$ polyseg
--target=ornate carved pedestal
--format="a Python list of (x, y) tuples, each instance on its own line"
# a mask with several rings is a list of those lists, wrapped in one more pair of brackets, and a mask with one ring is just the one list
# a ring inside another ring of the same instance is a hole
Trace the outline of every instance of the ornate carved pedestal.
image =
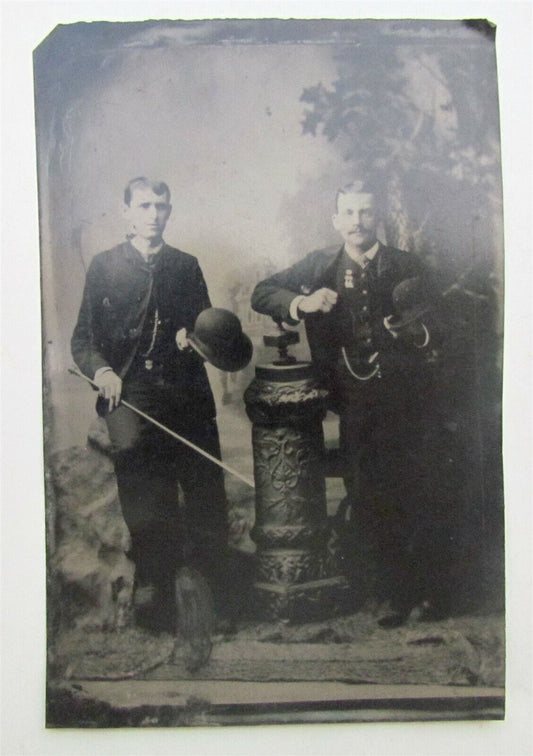
[(326, 617), (341, 611), (348, 587), (344, 577), (337, 574), (327, 548), (329, 534), (327, 518), (324, 471), (324, 449), (322, 423), (325, 415), (326, 391), (317, 385), (308, 362), (291, 364), (256, 366), (256, 377), (244, 394), (247, 412), (253, 423), (252, 438), (256, 492), (256, 521), (251, 535), (257, 546), (254, 598), (260, 612), (265, 618), (298, 621)]

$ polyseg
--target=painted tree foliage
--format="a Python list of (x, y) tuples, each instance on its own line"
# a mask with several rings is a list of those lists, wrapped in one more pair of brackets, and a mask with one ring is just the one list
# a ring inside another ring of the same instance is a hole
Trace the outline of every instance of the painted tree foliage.
[(475, 38), (466, 37), (462, 44), (421, 40), (413, 44), (392, 44), (388, 36), (357, 45), (347, 45), (337, 57), (338, 78), (330, 88), (320, 83), (304, 90), (301, 98), (305, 106), (303, 132), (323, 137), (336, 144), (345, 160), (352, 165), (356, 175), (369, 175), (381, 182), (387, 199), (386, 232), (388, 243), (420, 252), (442, 274), (446, 283), (470, 268), (493, 271), (498, 265), (500, 234), (494, 239), (494, 226), (500, 203), (500, 177), (498, 111), (493, 43), (473, 32)]

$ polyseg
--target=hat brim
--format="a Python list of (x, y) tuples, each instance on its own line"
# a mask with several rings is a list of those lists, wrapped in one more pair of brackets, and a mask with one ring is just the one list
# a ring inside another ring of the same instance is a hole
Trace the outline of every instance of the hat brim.
[(403, 313), (401, 317), (390, 320), (390, 326), (396, 329), (400, 329), (413, 323), (418, 320), (432, 308), (427, 304), (416, 307)]
[(188, 341), (190, 345), (203, 359), (217, 368), (226, 372), (236, 372), (245, 368), (249, 363), (252, 357), (253, 351), (253, 345), (249, 337), (243, 333), (241, 334), (238, 342), (224, 354), (215, 354), (211, 348), (200, 340), (193, 333), (188, 335)]

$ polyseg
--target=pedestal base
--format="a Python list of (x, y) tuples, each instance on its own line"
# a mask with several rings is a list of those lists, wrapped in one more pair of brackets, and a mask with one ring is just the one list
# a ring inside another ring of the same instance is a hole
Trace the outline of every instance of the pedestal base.
[(253, 599), (259, 615), (270, 621), (304, 622), (316, 621), (342, 614), (346, 611), (349, 604), (349, 596), (350, 588), (344, 577), (337, 576), (299, 584), (277, 584), (256, 582), (253, 586)]
[(328, 551), (329, 528), (327, 514), (324, 468), (325, 456), (322, 423), (326, 413), (327, 391), (320, 385), (308, 363), (295, 363), (290, 365), (257, 366), (255, 379), (245, 393), (247, 412), (253, 423), (252, 440), (256, 489), (256, 517), (251, 536), (257, 546), (255, 582), (253, 588), (254, 608), (259, 616), (266, 619), (300, 622), (316, 620), (342, 613), (348, 603), (349, 587)]

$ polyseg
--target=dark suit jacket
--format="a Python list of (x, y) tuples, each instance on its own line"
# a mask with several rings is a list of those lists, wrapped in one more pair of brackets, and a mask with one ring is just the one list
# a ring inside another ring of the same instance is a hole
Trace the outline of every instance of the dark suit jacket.
[[(74, 360), (82, 372), (92, 379), (99, 368), (109, 366), (125, 381), (128, 377), (128, 372), (137, 353), (153, 287), (153, 276), (138, 252), (128, 241), (95, 256), (88, 269), (81, 307), (71, 341), (71, 349)], [(156, 268), (158, 279), (158, 303), (159, 315), (164, 327), (175, 333), (182, 327), (192, 332), (198, 313), (211, 306), (206, 285), (197, 258), (164, 244), (157, 257)], [(187, 405), (196, 402), (199, 416), (214, 416), (215, 412), (213, 400), (204, 365), (196, 353), (190, 350), (180, 351), (176, 347), (171, 356), (178, 389)]]
[[(291, 267), (257, 284), (252, 296), (252, 307), (257, 311), (293, 325), (289, 312), (290, 304), (296, 295), (302, 294), (307, 295), (323, 287), (336, 289), (337, 266), (342, 254), (342, 248), (332, 247), (313, 252)], [(382, 316), (393, 314), (392, 293), (396, 285), (407, 278), (418, 276), (427, 279), (426, 271), (416, 255), (380, 244), (379, 250), (368, 269), (375, 278)], [(338, 360), (340, 331), (337, 320), (338, 312), (335, 306), (330, 313), (314, 313), (305, 318), (306, 331), (313, 361), (318, 370), (328, 379), (331, 375), (331, 370)], [(380, 363), (385, 370), (392, 371), (396, 368), (406, 367), (413, 361), (420, 362), (422, 351), (411, 348), (399, 339), (394, 340), (384, 327), (381, 318), (372, 327), (374, 340), (380, 355)], [(427, 280), (428, 293), (432, 287)]]

